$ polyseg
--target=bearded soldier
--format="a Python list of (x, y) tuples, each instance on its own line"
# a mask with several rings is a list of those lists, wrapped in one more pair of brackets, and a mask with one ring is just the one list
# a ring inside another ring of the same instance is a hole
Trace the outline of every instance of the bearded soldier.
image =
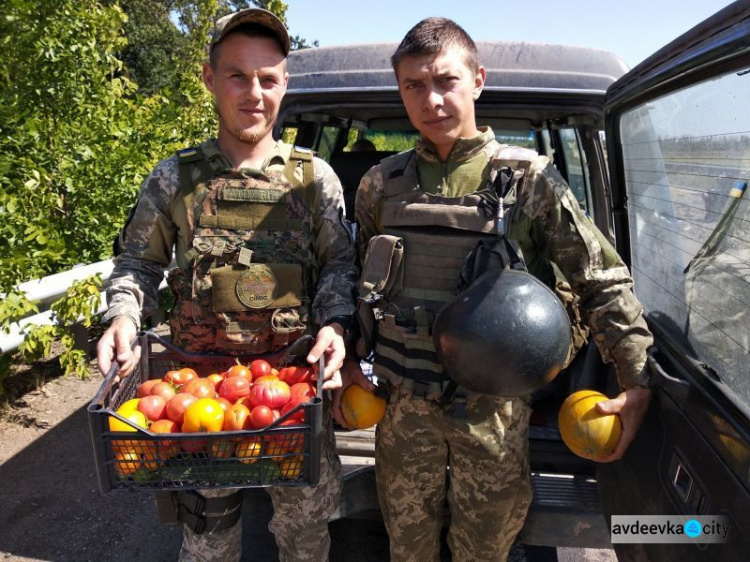
[[(105, 373), (116, 360), (121, 377), (131, 372), (137, 360), (130, 347), (144, 316), (156, 311), (158, 287), (174, 254), (177, 265), (167, 279), (176, 299), (170, 320), (173, 343), (191, 352), (251, 355), (266, 354), (286, 347), (307, 332), (317, 336), (307, 359), (312, 364), (325, 355), (324, 390), (340, 386), (339, 370), (344, 356), (343, 336), (354, 308), (353, 289), (357, 279), (354, 244), (344, 217), (343, 195), (339, 180), (328, 165), (308, 152), (274, 140), (272, 132), (288, 82), (286, 63), (291, 41), (282, 22), (265, 9), (245, 9), (218, 20), (209, 48), (209, 61), (203, 65), (203, 82), (213, 95), (219, 118), (218, 136), (159, 162), (142, 186), (139, 199), (117, 241), (115, 267), (107, 292), (109, 307), (104, 319), (112, 323), (98, 344), (99, 368)], [(275, 510), (271, 525), (282, 561), (326, 561), (330, 544), (327, 522), (337, 507), (341, 490), (340, 464), (336, 456), (329, 415), (319, 483), (316, 487), (281, 487), (269, 489)], [(239, 560), (241, 556), (241, 490), (204, 491), (204, 511), (185, 521), (181, 560)], [(193, 524), (197, 518), (205, 522), (205, 530)]]

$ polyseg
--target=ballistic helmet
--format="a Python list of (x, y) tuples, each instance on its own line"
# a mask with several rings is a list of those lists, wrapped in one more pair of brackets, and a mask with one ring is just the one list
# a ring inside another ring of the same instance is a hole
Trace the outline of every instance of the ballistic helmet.
[(467, 391), (501, 397), (526, 395), (546, 385), (559, 373), (565, 362), (572, 342), (570, 321), (563, 305), (553, 292), (542, 282), (528, 273), (511, 269), (494, 269), (482, 274), (470, 286), (447, 303), (437, 314), (433, 328), (433, 336), (438, 355), (447, 375)]

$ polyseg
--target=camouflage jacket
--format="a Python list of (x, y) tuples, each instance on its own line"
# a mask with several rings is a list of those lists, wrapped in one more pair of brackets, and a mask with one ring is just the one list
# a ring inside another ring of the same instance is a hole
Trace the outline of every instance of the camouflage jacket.
[[(626, 266), (614, 249), (581, 209), (567, 184), (545, 156), (536, 156), (531, 163), (529, 172), (518, 194), (517, 208), (509, 236), (518, 242), (528, 263), (543, 258), (554, 263), (580, 297), (580, 305), (586, 316), (592, 334), (605, 362), (614, 362), (619, 383), (622, 389), (647, 385), (646, 350), (654, 341), (642, 315), (642, 307), (632, 292), (633, 281)], [(447, 162), (441, 162), (434, 148), (424, 140), (416, 144), (420, 182), (426, 191), (456, 197), (474, 191), (481, 181), (452, 182), (450, 175), (462, 161), (474, 160), (483, 154), (487, 164), (500, 146), (490, 129), (484, 129), (480, 135), (472, 139), (459, 139), (450, 154)], [(360, 259), (363, 261), (369, 239), (381, 233), (379, 217), (380, 205), (383, 199), (384, 179), (379, 165), (374, 167), (363, 177), (356, 196), (355, 213), (358, 225), (357, 245)], [(485, 176), (485, 171), (473, 167)], [(461, 192), (461, 185), (468, 188)]]
[[(143, 183), (138, 199), (118, 239), (115, 267), (107, 286), (108, 310), (104, 317), (105, 322), (122, 315), (129, 317), (140, 327), (141, 317), (151, 315), (158, 308), (158, 288), (164, 277), (164, 271), (172, 261), (174, 252), (178, 267), (185, 267), (186, 255), (190, 245), (187, 213), (180, 192), (177, 156), (173, 155), (159, 163)], [(316, 196), (313, 213), (312, 246), (320, 270), (312, 308), (314, 322), (321, 325), (334, 316), (350, 316), (354, 311), (354, 289), (358, 280), (354, 244), (345, 219), (343, 194), (340, 182), (330, 166), (321, 159), (314, 158)], [(291, 152), (291, 147), (278, 141), (262, 168), (271, 172), (282, 172)]]

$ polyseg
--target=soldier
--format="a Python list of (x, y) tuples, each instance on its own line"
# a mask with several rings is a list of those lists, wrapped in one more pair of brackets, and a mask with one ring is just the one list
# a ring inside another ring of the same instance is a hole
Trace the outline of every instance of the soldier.
[[(136, 360), (130, 346), (143, 317), (157, 310), (157, 289), (174, 251), (177, 267), (169, 273), (169, 283), (176, 300), (170, 320), (173, 342), (189, 351), (247, 355), (264, 354), (284, 347), (315, 327), (320, 327), (307, 361), (314, 364), (323, 353), (326, 360), (324, 389), (340, 387), (339, 369), (345, 354), (343, 337), (354, 309), (353, 290), (357, 280), (354, 244), (344, 217), (343, 196), (339, 180), (328, 165), (308, 152), (274, 140), (271, 134), (288, 81), (285, 63), (291, 43), (284, 25), (271, 13), (261, 9), (245, 9), (218, 20), (209, 48), (209, 60), (203, 67), (203, 81), (214, 97), (219, 119), (218, 137), (161, 161), (142, 185), (139, 199), (118, 239), (116, 264), (107, 292), (109, 307), (104, 319), (113, 321), (98, 344), (99, 368), (105, 374), (116, 360), (122, 377), (131, 372)], [(341, 489), (340, 462), (336, 456), (331, 420), (328, 415), (328, 439), (323, 449), (320, 483), (315, 487), (281, 487), (269, 489), (275, 512), (269, 528), (274, 533), (282, 561), (327, 561), (330, 540), (326, 524), (338, 505)], [(241, 490), (204, 491), (206, 531), (200, 534), (186, 522), (180, 560), (239, 560), (241, 556)], [(283, 296), (275, 296), (276, 285), (283, 285)]]
[[(429, 17), (410, 29), (391, 59), (406, 112), (421, 136), (414, 149), (386, 159), (363, 176), (356, 198), (357, 244), (362, 263), (361, 297), (376, 301), (373, 371), (389, 389), (388, 407), (376, 433), (376, 470), (379, 501), (389, 536), (392, 562), (438, 560), (444, 500), (448, 500), (452, 514), (448, 543), (455, 561), (504, 560), (526, 516), (531, 497), (528, 451), (529, 393), (503, 396), (469, 392), (451, 382), (437, 356), (432, 331), (435, 316), (453, 296), (465, 258), (478, 238), (505, 235), (519, 245), (529, 272), (552, 287), (556, 284), (553, 263), (581, 298), (580, 304), (604, 360), (615, 363), (621, 394), (598, 405), (602, 413), (619, 413), (624, 429), (617, 448), (603, 463), (621, 458), (647, 412), (651, 397), (645, 369), (646, 348), (653, 342), (633, 293), (628, 270), (609, 243), (582, 212), (568, 186), (546, 158), (530, 150), (499, 144), (488, 127), (476, 128), (474, 103), (484, 87), (486, 71), (478, 62), (476, 45), (463, 29), (448, 19)], [(497, 361), (478, 365), (497, 379), (514, 374), (501, 356)], [(343, 384), (360, 383), (362, 375), (348, 360)], [(446, 486), (446, 467), (450, 464), (450, 485)], [(334, 417), (342, 421), (334, 404)]]

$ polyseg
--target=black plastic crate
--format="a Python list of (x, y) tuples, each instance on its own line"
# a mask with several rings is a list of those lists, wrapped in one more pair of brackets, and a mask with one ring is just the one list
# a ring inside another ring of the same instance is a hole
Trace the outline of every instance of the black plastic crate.
[[(312, 337), (305, 336), (284, 350), (273, 355), (251, 356), (204, 355), (187, 353), (151, 332), (138, 334), (133, 346), (141, 346), (141, 357), (131, 376), (118, 380), (115, 363), (88, 408), (88, 414), (98, 480), (102, 492), (130, 490), (180, 490), (282, 486), (300, 486), (315, 485), (319, 482), (322, 423), (322, 387), (323, 359), (318, 366), (317, 396), (307, 403), (301, 404), (264, 429), (205, 433), (152, 433), (115, 413), (124, 402), (135, 397), (138, 385), (149, 379), (160, 379), (170, 370), (191, 366), (201, 377), (226, 370), (238, 360), (245, 365), (255, 359), (264, 359), (277, 368), (292, 365), (307, 365), (306, 358), (313, 341)], [(125, 424), (133, 431), (111, 431), (109, 423), (113, 417)], [(304, 410), (304, 422), (283, 425), (300, 410)]]

